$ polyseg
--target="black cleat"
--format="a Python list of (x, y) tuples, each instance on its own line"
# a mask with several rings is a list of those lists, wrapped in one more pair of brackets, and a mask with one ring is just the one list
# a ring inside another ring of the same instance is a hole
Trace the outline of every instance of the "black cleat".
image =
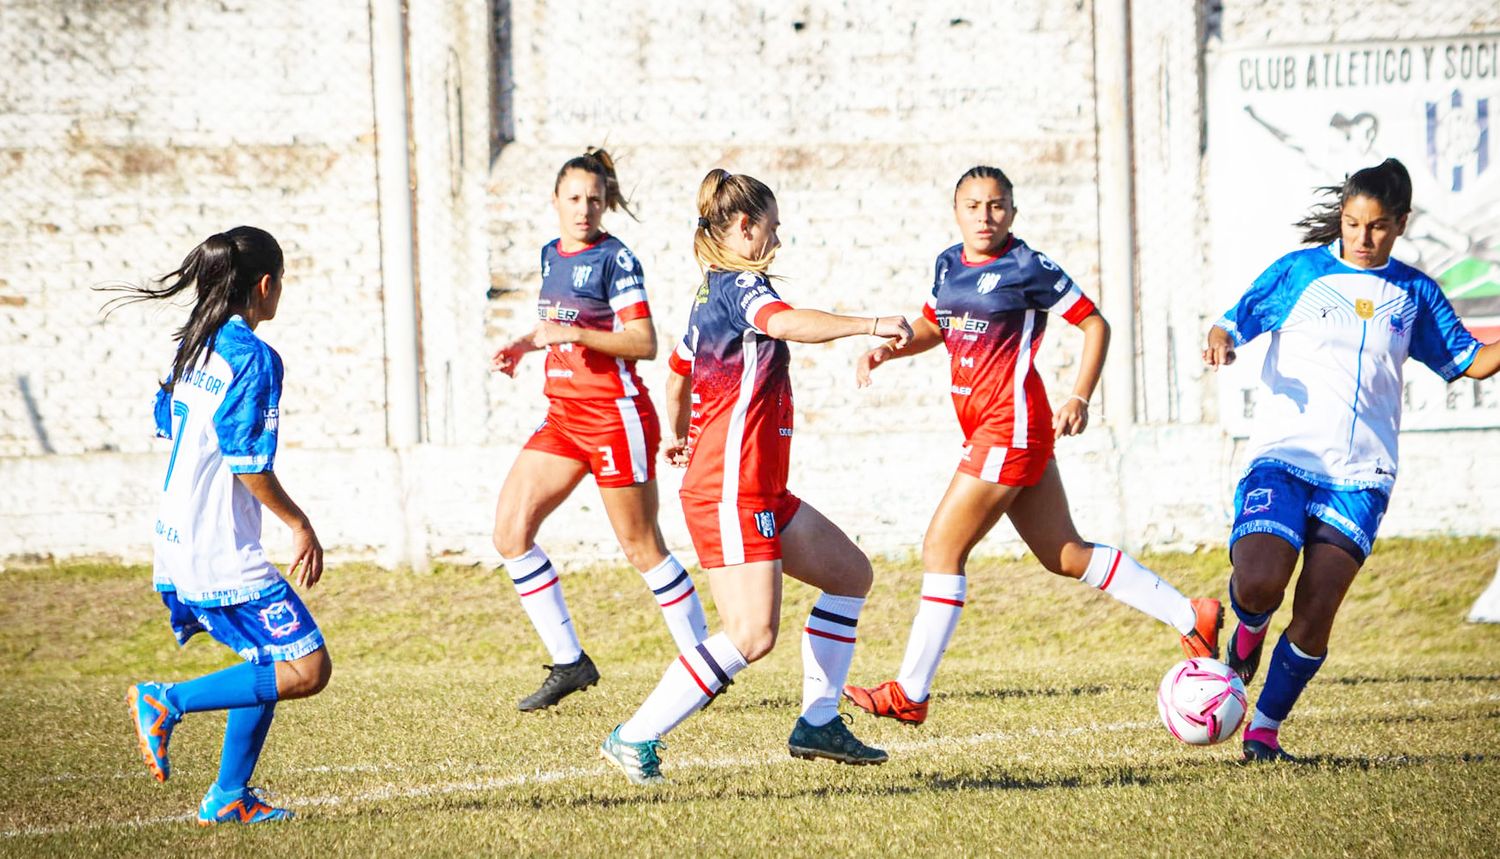
[(1280, 762), (1297, 763), (1299, 759), (1278, 748), (1257, 740), (1244, 740), (1242, 762), (1251, 763)]
[(598, 682), (600, 675), (591, 659), (584, 652), (576, 662), (566, 664), (544, 665), (550, 672), (536, 692), (522, 699), (518, 704), (518, 709), (523, 712), (542, 710), (553, 706), (571, 693), (588, 689)]
[(1240, 678), (1247, 687), (1257, 672), (1265, 642), (1265, 635), (1246, 657), (1241, 659), (1238, 654), (1238, 628), (1231, 637), (1226, 648), (1226, 663)]

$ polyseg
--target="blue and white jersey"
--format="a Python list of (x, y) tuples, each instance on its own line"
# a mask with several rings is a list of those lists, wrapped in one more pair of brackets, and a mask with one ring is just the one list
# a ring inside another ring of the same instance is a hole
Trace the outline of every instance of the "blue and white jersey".
[(1480, 344), (1464, 327), (1437, 284), (1422, 272), (1393, 258), (1377, 269), (1359, 269), (1340, 260), (1338, 243), (1288, 253), (1260, 275), (1239, 302), (1215, 323), (1241, 345), (1266, 332), (1271, 335), (1260, 379), (1266, 391), (1250, 435), (1248, 469), (1267, 462), (1282, 462), (1311, 483), (1335, 489), (1380, 489), (1388, 494), (1396, 478), (1405, 359), (1416, 358), (1448, 382), (1462, 375), (1473, 361)]
[(181, 601), (200, 606), (232, 605), (250, 600), (282, 578), (261, 547), (262, 505), (233, 475), (272, 471), (276, 452), (283, 367), (278, 354), (255, 335), (245, 320), (236, 314), (220, 328), (207, 359), (177, 380), (171, 393), (158, 391), (155, 407), (156, 435), (173, 441), (162, 484), (161, 502), (154, 535), (154, 584), (159, 591), (175, 590)]

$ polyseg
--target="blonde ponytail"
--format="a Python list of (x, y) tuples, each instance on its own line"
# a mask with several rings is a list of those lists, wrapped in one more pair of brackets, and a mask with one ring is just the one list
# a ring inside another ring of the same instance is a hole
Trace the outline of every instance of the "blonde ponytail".
[(738, 216), (743, 214), (752, 221), (759, 221), (766, 216), (775, 199), (769, 187), (755, 178), (741, 174), (732, 174), (721, 168), (714, 168), (703, 178), (698, 195), (698, 224), (694, 234), (694, 253), (701, 270), (747, 271), (763, 273), (768, 270), (775, 255), (775, 248), (760, 260), (749, 260), (724, 245), (723, 237), (734, 225)]

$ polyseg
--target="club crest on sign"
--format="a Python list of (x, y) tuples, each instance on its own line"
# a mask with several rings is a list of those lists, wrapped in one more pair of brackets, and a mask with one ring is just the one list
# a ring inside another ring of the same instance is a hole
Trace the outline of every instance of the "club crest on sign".
[(770, 539), (776, 536), (776, 524), (773, 514), (769, 511), (757, 511), (754, 516), (757, 532), (766, 539)]
[(289, 635), (299, 629), (301, 624), (296, 611), (288, 600), (281, 600), (266, 607), (259, 612), (263, 626), (273, 638), (281, 638)]

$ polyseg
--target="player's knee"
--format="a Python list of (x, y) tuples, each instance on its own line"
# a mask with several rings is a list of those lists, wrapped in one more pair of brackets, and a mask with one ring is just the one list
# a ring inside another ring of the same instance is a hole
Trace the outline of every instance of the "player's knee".
[(1071, 541), (1066, 543), (1055, 553), (1038, 554), (1038, 556), (1045, 569), (1054, 574), (1076, 579), (1083, 578), (1093, 558), (1094, 546), (1090, 543)]
[(529, 551), (533, 543), (533, 534), (522, 524), (508, 517), (497, 521), (492, 536), (493, 544), (502, 558), (517, 558)]
[(639, 571), (645, 572), (660, 564), (666, 555), (665, 549), (652, 536), (648, 535), (640, 538), (621, 539), (621, 547), (629, 563)]
[(1232, 581), (1235, 599), (1244, 608), (1251, 611), (1263, 611), (1271, 609), (1280, 604), (1286, 583), (1282, 576), (1268, 565), (1252, 563), (1235, 563)]
[(325, 648), (321, 648), (308, 656), (284, 664), (288, 670), (278, 676), (278, 698), (284, 700), (310, 697), (319, 693), (326, 687), (331, 677), (332, 662)]
[(726, 632), (748, 664), (759, 660), (771, 652), (776, 642), (777, 632), (776, 627), (766, 624), (745, 624), (730, 628), (726, 628)]

